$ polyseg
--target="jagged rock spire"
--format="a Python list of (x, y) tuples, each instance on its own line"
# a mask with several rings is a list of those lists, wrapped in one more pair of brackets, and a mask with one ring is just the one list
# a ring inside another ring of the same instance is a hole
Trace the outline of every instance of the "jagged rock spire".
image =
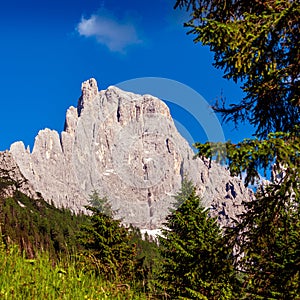
[(86, 103), (89, 103), (97, 96), (98, 92), (98, 88), (97, 81), (93, 78), (90, 79), (82, 83), (81, 88), (81, 92), (82, 92), (81, 96), (78, 101), (78, 107), (77, 105), (78, 112), (79, 117), (81, 113), (81, 112), (84, 107)]

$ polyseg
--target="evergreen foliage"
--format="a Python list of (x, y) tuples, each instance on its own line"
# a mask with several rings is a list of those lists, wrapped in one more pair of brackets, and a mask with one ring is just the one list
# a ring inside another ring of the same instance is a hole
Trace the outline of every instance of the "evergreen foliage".
[(59, 209), (49, 204), (42, 199), (33, 200), (20, 192), (16, 191), (13, 197), (7, 198), (0, 198), (0, 225), (3, 236), (3, 240), (6, 245), (11, 244), (18, 244), (21, 251), (25, 251), (26, 255), (32, 258), (36, 256), (37, 251), (48, 251), (54, 260), (59, 256), (75, 251), (80, 246), (76, 239), (76, 235), (81, 225), (87, 221), (87, 217), (83, 215), (73, 215), (70, 210), (64, 209)]
[(137, 283), (137, 287), (139, 286), (142, 291), (154, 293), (155, 291), (154, 285), (155, 285), (158, 271), (159, 272), (161, 264), (161, 259), (158, 245), (156, 240), (152, 238), (146, 232), (143, 237), (140, 230), (137, 227), (130, 226), (129, 230), (131, 238), (130, 239), (130, 244), (135, 248), (134, 269), (134, 278)]
[(232, 79), (236, 82), (241, 82), (245, 97), (237, 103), (237, 99), (231, 99), (230, 107), (225, 107), (224, 101), (220, 104), (216, 104), (215, 109), (223, 114), (225, 120), (232, 120), (236, 122), (247, 120), (257, 128), (256, 134), (260, 137), (265, 137), (271, 131), (282, 131), (287, 132), (293, 130), (294, 126), (300, 124), (300, 90), (299, 86), (300, 56), (299, 22), (300, 12), (300, 4), (298, 0), (268, 0), (264, 1), (232, 0), (177, 0), (174, 7), (184, 7), (191, 12), (191, 20), (184, 25), (191, 28), (190, 33), (196, 34), (195, 42), (200, 42), (204, 45), (208, 45), (214, 54), (214, 66), (223, 69), (225, 78)]
[(204, 157), (215, 160), (228, 166), (232, 176), (241, 176), (245, 173), (245, 184), (253, 184), (260, 179), (259, 171), (273, 171), (274, 175), (281, 176), (280, 185), (292, 185), (294, 192), (298, 194), (299, 188), (299, 181), (295, 179), (298, 177), (300, 170), (300, 136), (299, 127), (296, 126), (294, 131), (287, 133), (283, 132), (269, 133), (266, 139), (261, 140), (257, 139), (246, 139), (240, 143), (234, 144), (228, 142), (224, 144), (220, 143), (212, 143), (208, 142), (204, 144), (196, 143), (195, 147), (198, 151), (197, 156), (201, 158)]
[(221, 112), (225, 120), (232, 120), (236, 122), (247, 120), (256, 127), (256, 133), (259, 139), (249, 139), (237, 144), (227, 143), (223, 144), (217, 143), (196, 144), (199, 157), (208, 157), (227, 164), (232, 175), (240, 175), (246, 173), (245, 184), (253, 183), (259, 178), (259, 171), (269, 169), (272, 173), (272, 181), (259, 187), (254, 199), (246, 204), (247, 210), (233, 228), (227, 230), (226, 236), (236, 251), (235, 267), (244, 273), (244, 289), (239, 299), (298, 299), (300, 266), (299, 260), (300, 186), (300, 154), (299, 119), (300, 113), (299, 83), (300, 55), (299, 28), (300, 2), (295, 0), (242, 1), (212, 0), (177, 0), (175, 6), (185, 7), (192, 12), (192, 19), (185, 25), (191, 27), (191, 33), (197, 34), (195, 41), (209, 46), (215, 54), (215, 67), (224, 69), (226, 78), (241, 82), (245, 96), (240, 102), (232, 104), (226, 108), (224, 102), (213, 107), (217, 112)]
[(247, 139), (235, 145), (229, 142), (225, 144), (215, 143), (195, 144), (198, 151), (197, 156), (213, 158), (228, 165), (231, 174), (235, 176), (245, 174), (245, 184), (253, 183), (260, 178), (259, 171), (264, 170), (270, 170), (272, 174), (272, 182), (266, 183), (258, 188), (255, 198), (249, 203), (245, 203), (247, 211), (240, 217), (240, 221), (235, 224), (235, 230), (231, 229), (227, 233), (232, 242), (232, 246), (237, 250), (235, 266), (244, 272), (245, 286), (244, 299), (295, 299), (300, 296), (300, 285), (299, 281), (300, 267), (299, 257), (300, 192), (300, 144), (299, 127), (295, 126), (294, 130), (290, 132), (283, 132), (269, 133), (266, 139)]
[[(162, 286), (170, 299), (232, 299), (234, 294), (233, 285), (235, 281), (235, 275), (230, 257), (231, 252), (222, 236), (221, 230), (215, 219), (209, 217), (207, 209), (202, 206), (199, 198), (193, 189), (184, 202), (172, 213), (167, 218), (161, 237), (159, 237), (160, 250), (162, 258), (162, 270), (159, 277)], [(185, 182), (182, 189), (177, 196), (180, 197), (184, 194), (186, 186), (191, 186), (191, 182)]]
[[(194, 186), (192, 181), (187, 178), (187, 176), (184, 176), (182, 182), (181, 188), (175, 196), (174, 195), (175, 202), (173, 203), (173, 207), (176, 209), (178, 209), (194, 192)], [(173, 211), (171, 207), (171, 212)]]
[(128, 230), (121, 224), (119, 220), (114, 220), (109, 214), (105, 214), (101, 212), (96, 208), (89, 206), (87, 207), (92, 213), (89, 224), (82, 226), (79, 236), (80, 242), (86, 250), (85, 252), (93, 261), (99, 274), (103, 274), (109, 279), (122, 279), (130, 277), (131, 274), (134, 267), (135, 248), (130, 243), (130, 235)]
[(110, 204), (107, 198), (105, 196), (103, 199), (95, 189), (90, 196), (88, 201), (90, 205), (91, 206), (95, 208), (100, 212), (107, 215), (112, 217), (114, 213)]
[(236, 256), (235, 267), (243, 271), (245, 275), (244, 290), (241, 299), (296, 299), (300, 298), (300, 216), (299, 196), (293, 197), (278, 185), (270, 185), (261, 189), (256, 193), (256, 199), (246, 204), (247, 209), (240, 221), (236, 224), (235, 228), (228, 230), (227, 234), (232, 240), (232, 244), (236, 249)]
[(154, 276), (159, 263), (159, 254), (157, 244), (146, 236), (143, 240), (140, 230), (132, 226), (128, 228), (124, 227), (119, 220), (114, 220), (112, 211), (109, 211), (110, 206), (106, 204), (107, 198), (100, 199), (98, 193), (93, 193), (93, 197), (90, 203), (94, 203), (96, 198), (97, 203), (101, 203), (101, 207), (105, 207), (105, 213), (100, 210), (98, 205), (95, 207), (89, 206), (87, 207), (92, 213), (89, 224), (83, 225), (78, 236), (80, 242), (84, 249), (83, 253), (87, 258), (87, 262), (100, 276), (104, 276), (108, 280), (127, 282), (135, 281), (136, 287), (146, 292), (153, 291), (152, 283), (155, 279)]
[[(267, 140), (246, 140), (235, 145), (228, 143), (224, 145), (216, 144), (196, 144), (199, 151), (198, 156), (216, 157), (228, 164), (232, 175), (240, 175), (246, 171), (245, 183), (250, 183), (259, 178), (259, 170), (271, 168), (273, 175), (273, 182), (269, 182), (259, 187), (253, 200), (245, 204), (247, 209), (245, 213), (240, 216), (240, 221), (236, 223), (234, 229), (228, 230), (227, 235), (231, 238), (233, 246), (237, 249), (236, 256), (236, 268), (243, 270), (247, 284), (245, 289), (246, 297), (256, 297), (291, 299), (299, 298), (300, 250), (299, 236), (300, 214), (300, 182), (299, 178), (300, 170), (300, 145), (299, 132), (293, 132), (287, 133), (280, 132), (269, 134)], [(227, 157), (221, 155), (227, 152)]]

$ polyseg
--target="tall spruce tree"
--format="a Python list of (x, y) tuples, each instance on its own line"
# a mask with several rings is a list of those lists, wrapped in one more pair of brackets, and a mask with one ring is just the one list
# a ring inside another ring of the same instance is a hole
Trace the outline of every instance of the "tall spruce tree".
[(273, 173), (272, 182), (259, 189), (252, 202), (245, 204), (248, 209), (234, 228), (227, 232), (236, 250), (236, 267), (245, 273), (244, 293), (239, 296), (244, 299), (299, 299), (299, 281), (300, 265), (299, 260), (300, 178), (300, 138), (299, 134), (300, 112), (299, 74), (300, 46), (299, 32), (300, 2), (295, 0), (240, 1), (226, 0), (177, 0), (175, 6), (185, 7), (192, 12), (190, 21), (186, 24), (196, 36), (195, 41), (209, 46), (215, 54), (215, 66), (224, 70), (224, 77), (241, 83), (245, 97), (227, 107), (218, 104), (214, 107), (217, 112), (221, 112), (225, 120), (232, 120), (236, 122), (247, 120), (256, 127), (257, 139), (249, 139), (237, 144), (226, 143), (222, 145), (217, 143), (195, 144), (199, 151), (198, 155), (217, 159), (228, 164), (232, 175), (246, 174), (245, 184), (252, 183), (258, 178), (261, 170), (271, 168)]
[(232, 232), (227, 234), (234, 238), (233, 245), (236, 245), (238, 250), (236, 254), (236, 265), (245, 275), (244, 289), (240, 299), (300, 299), (300, 222), (299, 217), (300, 213), (299, 200), (299, 196), (293, 198), (290, 193), (286, 193), (285, 189), (281, 189), (278, 185), (274, 186), (270, 185), (259, 190), (256, 194), (256, 199), (247, 204), (247, 210)]
[[(207, 209), (202, 206), (199, 198), (195, 192), (194, 187), (181, 205), (167, 217), (162, 234), (159, 238), (160, 249), (162, 258), (162, 270), (159, 277), (162, 286), (170, 299), (233, 299), (234, 295), (233, 290), (233, 286), (238, 287), (237, 282), (235, 282), (235, 275), (230, 257), (231, 252), (222, 236), (221, 230), (215, 219), (209, 217)], [(183, 187), (191, 186), (191, 182), (184, 182)], [(183, 188), (178, 195), (182, 196), (186, 188)]]

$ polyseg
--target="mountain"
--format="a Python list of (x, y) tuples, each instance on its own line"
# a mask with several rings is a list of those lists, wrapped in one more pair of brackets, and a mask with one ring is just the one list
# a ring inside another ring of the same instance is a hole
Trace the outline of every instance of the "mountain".
[(32, 153), (21, 141), (12, 144), (8, 155), (31, 188), (30, 193), (37, 192), (49, 203), (53, 203), (58, 207), (65, 207), (76, 213), (84, 210), (93, 191), (97, 191), (101, 197), (107, 197), (116, 213), (116, 217), (122, 218), (123, 223), (138, 226), (139, 228), (154, 229), (161, 225), (174, 201), (173, 195), (180, 189), (182, 181), (185, 175), (192, 180), (197, 187), (197, 193), (203, 198), (203, 204), (211, 209), (211, 215), (217, 216), (222, 225), (227, 225), (244, 209), (241, 201), (247, 201), (251, 196), (251, 191), (245, 188), (240, 179), (231, 177), (225, 168), (212, 162), (211, 164), (199, 159), (193, 159), (194, 154), (187, 142), (178, 132), (166, 104), (159, 99), (150, 95), (139, 95), (124, 91), (112, 86), (99, 92), (95, 78), (82, 83), (82, 94), (78, 102), (77, 108), (71, 107), (67, 110), (64, 130), (60, 133), (49, 129), (41, 130), (36, 137)]

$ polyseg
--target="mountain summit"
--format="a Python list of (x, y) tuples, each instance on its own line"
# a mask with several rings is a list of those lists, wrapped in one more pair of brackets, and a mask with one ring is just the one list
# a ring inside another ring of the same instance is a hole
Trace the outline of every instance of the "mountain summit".
[(183, 178), (186, 174), (195, 184), (205, 206), (210, 207), (212, 215), (217, 215), (222, 224), (226, 224), (243, 210), (242, 201), (249, 199), (250, 193), (239, 179), (231, 177), (224, 168), (214, 163), (210, 166), (200, 159), (193, 159), (194, 154), (187, 142), (178, 132), (166, 104), (159, 99), (150, 95), (140, 95), (124, 91), (112, 86), (99, 92), (95, 78), (82, 83), (82, 92), (77, 108), (71, 106), (67, 111), (64, 130), (60, 133), (49, 129), (41, 130), (36, 137), (32, 152), (25, 148), (23, 142), (17, 142), (11, 145), (10, 152), (21, 172), (36, 192), (40, 193), (47, 202), (53, 202), (56, 206), (68, 208), (75, 212), (84, 211), (84, 207), (93, 191), (97, 191), (101, 197), (107, 197), (117, 214), (125, 224), (132, 224), (141, 228), (154, 229), (161, 225), (174, 201), (173, 195), (180, 189)]

